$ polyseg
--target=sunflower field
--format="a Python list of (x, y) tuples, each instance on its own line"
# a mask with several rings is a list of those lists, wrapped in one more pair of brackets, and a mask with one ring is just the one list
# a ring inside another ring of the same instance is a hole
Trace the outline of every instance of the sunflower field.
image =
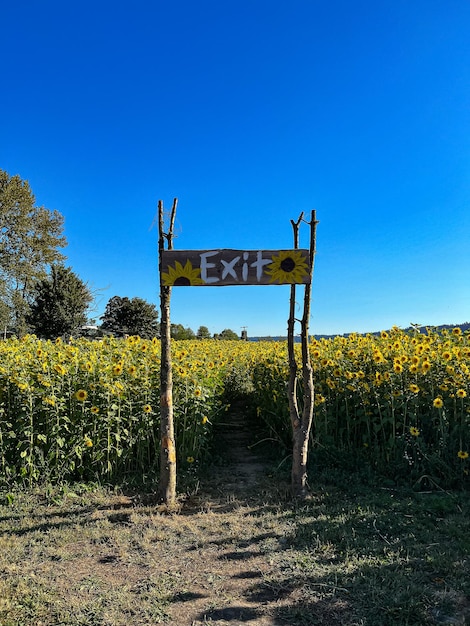
[[(23, 339), (0, 341), (0, 480), (32, 483), (44, 480), (57, 481), (75, 479), (108, 479), (137, 474), (143, 477), (157, 470), (159, 461), (160, 343), (133, 337), (126, 339), (107, 338), (100, 341), (78, 340), (65, 343), (59, 339), (55, 342), (39, 340), (32, 335)], [(202, 460), (207, 448), (207, 440), (213, 420), (220, 408), (222, 378), (218, 372), (223, 363), (221, 352), (208, 356), (202, 342), (190, 342), (182, 348), (175, 343), (174, 361), (174, 388), (175, 422), (181, 458)]]
[[(470, 335), (456, 328), (451, 331), (419, 333), (393, 329), (378, 335), (353, 335), (311, 341), (310, 348), (315, 380), (315, 415), (312, 433), (312, 460), (326, 464), (345, 464), (356, 469), (365, 467), (394, 479), (417, 481), (424, 477), (439, 484), (468, 483), (470, 442)], [(282, 440), (288, 448), (291, 440), (285, 389), (287, 373), (286, 357), (266, 352), (264, 359), (257, 360), (254, 370), (258, 414), (263, 420), (272, 437)]]
[[(160, 341), (131, 337), (123, 339), (43, 341), (33, 336), (0, 342), (0, 484), (32, 484), (45, 481), (88, 480), (110, 481), (137, 476), (142, 480), (157, 474), (159, 461)], [(417, 480), (426, 476), (441, 485), (468, 484), (470, 440), (470, 336), (459, 329), (423, 334), (395, 329), (378, 335), (356, 335), (311, 341), (310, 346), (315, 381), (315, 414), (310, 457), (313, 463), (342, 464), (369, 469), (396, 480)], [(179, 467), (193, 469), (210, 459), (212, 430), (237, 394), (241, 394), (258, 438), (277, 441), (280, 461), (289, 454), (291, 439), (286, 387), (288, 376), (287, 346), (282, 342), (202, 341), (174, 341), (172, 347), (176, 441)]]

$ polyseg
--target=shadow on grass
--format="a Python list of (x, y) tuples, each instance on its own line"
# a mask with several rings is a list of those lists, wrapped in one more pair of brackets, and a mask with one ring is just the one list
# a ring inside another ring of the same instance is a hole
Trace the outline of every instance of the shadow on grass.
[[(270, 614), (275, 625), (313, 626), (319, 624), (334, 626), (375, 626), (459, 624), (470, 624), (470, 527), (469, 523), (470, 503), (468, 493), (420, 492), (349, 484), (349, 488), (328, 484), (307, 504), (284, 509), (282, 531), (277, 535), (267, 533), (239, 542), (238, 549), (224, 554), (219, 558), (236, 559), (250, 558), (265, 552), (277, 565), (275, 576), (264, 575), (245, 591), (243, 601)], [(242, 622), (229, 607), (218, 609), (217, 615), (201, 614), (198, 618)], [(262, 518), (263, 506), (256, 512)]]
[(233, 606), (219, 609), (213, 609), (202, 613), (199, 619), (204, 621), (204, 623), (210, 622), (209, 623), (221, 621), (225, 622), (246, 623), (259, 619), (262, 614), (258, 609), (256, 609), (244, 606)]
[(129, 511), (134, 505), (131, 502), (105, 505), (99, 504), (82, 506), (74, 504), (67, 508), (63, 505), (60, 510), (45, 510), (43, 505), (38, 506), (37, 510), (28, 508), (23, 514), (4, 515), (0, 517), (0, 525), (8, 525), (7, 529), (0, 528), (0, 532), (10, 535), (23, 536), (37, 532), (47, 532), (57, 529), (63, 529), (69, 527), (84, 526), (90, 523), (91, 516), (101, 512), (112, 524), (123, 525), (129, 525), (131, 513)]

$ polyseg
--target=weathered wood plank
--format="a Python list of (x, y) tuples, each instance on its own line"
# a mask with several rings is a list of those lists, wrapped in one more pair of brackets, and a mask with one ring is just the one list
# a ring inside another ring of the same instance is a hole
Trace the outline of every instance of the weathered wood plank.
[(307, 284), (311, 283), (311, 272), (309, 256), (309, 250), (305, 249), (283, 250), (247, 250), (217, 249), (215, 250), (167, 250), (162, 253), (162, 281), (164, 286), (207, 286), (252, 285)]

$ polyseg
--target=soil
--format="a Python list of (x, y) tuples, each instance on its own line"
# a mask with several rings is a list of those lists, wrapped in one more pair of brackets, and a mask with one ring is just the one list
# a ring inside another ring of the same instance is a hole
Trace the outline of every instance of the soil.
[[(272, 477), (273, 463), (261, 442), (255, 440), (243, 407), (239, 405), (233, 408), (224, 422), (217, 425), (215, 447), (218, 457), (224, 461), (217, 464), (213, 474), (201, 482), (198, 493), (190, 496), (184, 504), (180, 514), (206, 529), (208, 524), (216, 534), (223, 532), (217, 538), (213, 536), (199, 551), (197, 560), (192, 563), (193, 577), (187, 601), (176, 602), (170, 607), (171, 623), (183, 626), (222, 625), (238, 626), (244, 624), (255, 626), (271, 626), (289, 623), (279, 617), (279, 610), (294, 590), (279, 589), (272, 578), (278, 566), (274, 561), (273, 554), (283, 540), (279, 535), (276, 517), (279, 500), (285, 500), (289, 485)], [(266, 521), (265, 512), (272, 510), (271, 521)]]
[[(252, 491), (259, 492), (260, 483), (268, 477), (271, 464), (268, 460), (266, 452), (265, 441), (256, 439), (256, 435), (250, 427), (248, 414), (242, 403), (234, 406), (225, 420), (215, 426), (215, 441), (214, 448), (219, 458), (224, 461), (219, 462), (220, 472), (224, 476), (223, 491), (238, 495), (243, 500), (249, 498)], [(210, 494), (213, 489), (213, 479), (207, 477), (202, 486)]]

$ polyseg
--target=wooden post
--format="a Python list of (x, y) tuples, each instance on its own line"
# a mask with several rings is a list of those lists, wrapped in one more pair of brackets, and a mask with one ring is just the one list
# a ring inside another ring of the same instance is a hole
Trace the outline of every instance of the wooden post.
[[(298, 368), (295, 356), (294, 342), (295, 316), (296, 294), (296, 284), (292, 284), (290, 291), (290, 312), (288, 322), (288, 330), (287, 334), (289, 369), (288, 395), (291, 423), (294, 434), (300, 425), (297, 395), (297, 374)], [(303, 217), (303, 212), (297, 222), (291, 221), (294, 237), (294, 249), (297, 249), (299, 244), (299, 226)]]
[(161, 319), (160, 327), (161, 331), (160, 412), (160, 477), (158, 493), (160, 502), (164, 504), (170, 509), (176, 507), (176, 455), (173, 412), (173, 382), (172, 378), (170, 309), (171, 287), (165, 286), (162, 279), (162, 254), (165, 249), (165, 238), (167, 242), (167, 249), (171, 250), (173, 246), (173, 233), (177, 202), (175, 197), (172, 207), (168, 232), (164, 233), (164, 220), (163, 203), (160, 199), (158, 203), (159, 235), (159, 260)]
[[(307, 472), (308, 450), (309, 439), (314, 413), (314, 393), (313, 372), (310, 360), (309, 347), (309, 327), (311, 292), (311, 281), (305, 285), (303, 315), (301, 321), (301, 341), (303, 394), (302, 413), (299, 412), (297, 397), (297, 366), (294, 348), (295, 302), (295, 285), (291, 285), (290, 312), (288, 324), (288, 337), (289, 377), (288, 390), (290, 413), (293, 432), (293, 454), (291, 480), (292, 495), (296, 498), (305, 499), (308, 494)], [(312, 210), (310, 225), (310, 268), (312, 278), (316, 243), (316, 212)], [(294, 232), (294, 248), (298, 248), (298, 236), (299, 226), (303, 218), (303, 212), (297, 222), (291, 221)]]

